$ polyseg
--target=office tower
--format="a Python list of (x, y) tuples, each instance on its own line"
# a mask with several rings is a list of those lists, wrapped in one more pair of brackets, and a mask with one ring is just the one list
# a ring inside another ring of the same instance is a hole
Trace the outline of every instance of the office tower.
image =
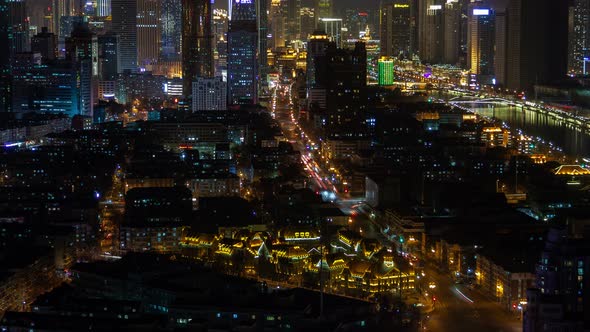
[(192, 92), (192, 82), (198, 77), (213, 77), (214, 73), (213, 58), (213, 42), (212, 19), (212, 5), (210, 0), (183, 0), (182, 7), (182, 52), (183, 92), (187, 98)]
[(59, 32), (57, 33), (58, 37), (58, 54), (63, 57), (65, 50), (65, 42), (66, 38), (68, 38), (75, 27), (76, 26), (85, 22), (84, 17), (82, 16), (60, 16)]
[(301, 18), (300, 14), (301, 4), (301, 0), (282, 0), (281, 3), (282, 10), (284, 17), (284, 29), (285, 39), (288, 43), (297, 40), (301, 40)]
[(506, 80), (506, 74), (507, 40), (507, 14), (504, 10), (504, 12), (495, 12), (495, 42), (494, 65), (494, 72), (496, 83), (501, 85), (505, 84)]
[(9, 43), (5, 44), (8, 48), (8, 53), (12, 56), (17, 53), (26, 52), (30, 50), (29, 26), (27, 12), (27, 2), (24, 0), (11, 0), (7, 1), (8, 13), (8, 35)]
[(228, 96), (230, 104), (256, 104), (258, 99), (257, 92), (258, 83), (257, 80), (257, 34), (256, 21), (250, 20), (242, 21), (231, 19), (228, 35), (228, 67), (227, 71), (228, 79), (228, 87), (229, 91)]
[(394, 84), (394, 62), (392, 58), (386, 57), (381, 57), (378, 61), (378, 82), (380, 86), (390, 86)]
[(345, 32), (344, 39), (359, 39), (361, 35), (365, 30), (369, 24), (368, 17), (369, 13), (365, 11), (360, 11), (357, 9), (346, 9), (345, 12), (343, 22), (345, 28)]
[(420, 27), (419, 31), (420, 45), (420, 59), (425, 62), (430, 63), (437, 63), (442, 62), (444, 47), (444, 29), (443, 0), (420, 0), (420, 5), (419, 9), (420, 13)]
[(141, 68), (145, 68), (156, 63), (159, 57), (161, 41), (161, 0), (137, 0), (137, 57), (138, 55), (137, 63)]
[(570, 34), (571, 53), (569, 51), (569, 72), (575, 75), (586, 75), (590, 70), (590, 0), (574, 0), (573, 6), (571, 8), (571, 24), (572, 28)]
[(317, 21), (321, 18), (326, 18), (333, 17), (333, 10), (332, 1), (334, 0), (315, 0), (315, 11), (316, 21)]
[(119, 68), (120, 73), (126, 71), (137, 72), (137, 0), (111, 0), (112, 26), (112, 32), (119, 36), (120, 65)]
[[(214, 47), (215, 45), (214, 56), (214, 60), (215, 76), (222, 76), (226, 80), (227, 74), (227, 43), (228, 21), (229, 19), (227, 11), (218, 9), (213, 11), (213, 15)], [(262, 31), (259, 28), (259, 33)], [(260, 45), (261, 49), (262, 45)]]
[(490, 84), (494, 82), (494, 58), (495, 36), (495, 18), (494, 11), (482, 3), (472, 3), (470, 7), (469, 18), (468, 45), (468, 68), (470, 68), (471, 74), (476, 74), (479, 84)]
[(267, 56), (268, 48), (268, 0), (258, 0), (256, 3), (256, 18), (258, 21), (258, 79), (259, 85), (258, 90), (260, 95), (267, 92), (268, 88), (268, 74), (269, 70), (268, 63), (268, 54)]
[(310, 36), (307, 46), (306, 63), (306, 83), (308, 90), (314, 88), (316, 85), (316, 67), (319, 59), (325, 56), (326, 50), (329, 43), (329, 38), (322, 30), (316, 31)]
[(98, 49), (97, 36), (89, 30), (87, 24), (79, 24), (74, 29), (70, 37), (66, 39), (66, 60), (71, 62), (74, 66), (77, 72), (78, 88), (78, 107), (80, 114), (93, 117), (93, 107), (95, 100), (93, 85), (94, 79), (98, 74)]
[(182, 38), (178, 38), (182, 33), (182, 0), (162, 0), (161, 21), (162, 31), (161, 42), (161, 50), (160, 59), (163, 61), (179, 61), (182, 53), (181, 46)]
[(62, 24), (62, 17), (68, 16), (68, 17), (77, 15), (76, 6), (76, 0), (52, 0), (52, 4), (51, 9), (53, 24), (53, 32), (57, 35), (58, 39), (63, 41), (71, 32), (71, 30), (67, 31), (63, 35), (62, 32), (61, 26)]
[(300, 31), (302, 40), (306, 40), (312, 35), (315, 30), (316, 23), (314, 15), (314, 9), (311, 7), (307, 7), (303, 6), (300, 10), (300, 21), (301, 29)]
[(119, 40), (118, 35), (110, 33), (98, 36), (98, 51), (99, 73), (99, 79), (103, 81), (114, 81), (118, 75), (120, 62), (119, 49)]
[[(11, 52), (0, 52), (0, 112), (9, 112), (12, 110), (11, 91), (10, 58)], [(12, 27), (9, 23), (9, 9), (7, 1), (3, 0), (0, 3), (0, 45), (10, 45), (11, 40), (10, 37), (12, 31)]]
[(230, 19), (236, 21), (249, 21), (251, 20), (256, 21), (256, 12), (257, 14), (256, 0), (235, 0), (235, 2), (231, 2), (231, 6)]
[(567, 52), (568, 48), (566, 35), (567, 35), (568, 14), (567, 1), (539, 0), (514, 0), (509, 2), (508, 11), (507, 50), (507, 79), (506, 84), (507, 88), (515, 90), (533, 91), (534, 85), (552, 82), (564, 78), (567, 70)]
[(342, 38), (341, 34), (342, 28), (342, 19), (338, 18), (320, 18), (318, 24), (318, 29), (325, 31), (331, 41), (335, 43), (337, 47), (342, 47)]
[(412, 45), (411, 22), (411, 5), (409, 0), (401, 0), (394, 3), (386, 4), (381, 7), (381, 55), (386, 56), (392, 56), (409, 58), (412, 54), (411, 43)]
[(365, 134), (364, 118), (367, 105), (366, 78), (367, 73), (366, 50), (364, 42), (357, 42), (354, 49), (345, 49), (337, 48), (335, 43), (329, 43), (325, 56), (320, 58), (316, 68), (316, 84), (326, 88), (326, 106), (327, 114), (325, 131), (329, 137), (357, 137)]
[(461, 3), (457, 0), (450, 0), (445, 4), (444, 11), (444, 49), (443, 62), (449, 64), (459, 64), (460, 42), (461, 14)]
[(57, 56), (57, 38), (55, 34), (48, 32), (48, 27), (43, 27), (41, 32), (34, 36), (31, 41), (31, 49), (33, 53), (40, 53), (44, 61), (50, 60), (54, 60)]
[(67, 60), (58, 60), (54, 61), (50, 64), (42, 64), (40, 54), (30, 53), (18, 53), (12, 60), (12, 71), (13, 75), (12, 88), (12, 108), (14, 113), (21, 114), (33, 111), (47, 113), (65, 114), (71, 116), (79, 114), (79, 86), (77, 78), (78, 74), (71, 62)]
[(110, 16), (111, 14), (111, 0), (97, 0), (97, 16), (102, 17)]
[(193, 97), (192, 102), (192, 108), (193, 112), (212, 110), (227, 110), (227, 84), (223, 81), (221, 77), (208, 78), (198, 77), (193, 83), (193, 89), (192, 93)]
[[(271, 39), (270, 48), (274, 49), (285, 46), (285, 19), (281, 5), (281, 0), (271, 0), (270, 12), (269, 16), (270, 30)], [(315, 20), (313, 25), (315, 27)]]

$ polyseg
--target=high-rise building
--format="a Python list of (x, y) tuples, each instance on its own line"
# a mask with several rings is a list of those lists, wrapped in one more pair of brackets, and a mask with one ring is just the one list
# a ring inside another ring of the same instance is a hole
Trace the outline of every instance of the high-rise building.
[(301, 4), (301, 0), (281, 0), (282, 12), (284, 16), (284, 32), (286, 41), (290, 42), (301, 39), (301, 18), (300, 14)]
[(390, 86), (394, 84), (394, 64), (393, 59), (387, 57), (383, 57), (378, 60), (378, 82), (380, 86)]
[(342, 47), (342, 19), (338, 18), (329, 18), (320, 18), (318, 24), (318, 28), (324, 31), (328, 36), (330, 40), (335, 43), (338, 48)]
[(442, 62), (444, 46), (444, 29), (443, 0), (420, 0), (419, 11), (420, 12), (419, 17), (420, 26), (419, 33), (420, 45), (419, 49), (420, 57), (424, 62), (433, 63), (437, 63)]
[(507, 46), (507, 14), (504, 10), (504, 12), (495, 12), (495, 43), (494, 66), (494, 73), (496, 80), (497, 84), (503, 85), (506, 81), (506, 68)]
[(207, 78), (198, 77), (193, 83), (193, 89), (192, 93), (193, 97), (192, 102), (192, 108), (193, 112), (212, 110), (227, 110), (227, 83), (223, 81), (221, 77)]
[(93, 108), (95, 101), (95, 90), (93, 85), (95, 82), (94, 78), (98, 75), (98, 49), (97, 36), (91, 32), (86, 24), (79, 24), (74, 29), (70, 37), (66, 39), (66, 60), (72, 63), (77, 73), (78, 99), (78, 109), (81, 115), (93, 117)]
[(98, 36), (98, 50), (99, 72), (99, 79), (103, 81), (114, 81), (116, 78), (119, 71), (120, 59), (119, 44), (120, 46), (118, 35), (110, 33)]
[(494, 11), (481, 3), (471, 3), (469, 17), (468, 46), (468, 68), (470, 68), (471, 73), (476, 75), (478, 82), (482, 84), (488, 84), (495, 82), (494, 75), (494, 59), (495, 37), (495, 18)]
[(228, 57), (227, 61), (228, 91), (229, 104), (256, 104), (258, 101), (258, 84), (257, 79), (258, 71), (257, 67), (258, 63), (257, 58), (257, 38), (258, 34), (255, 20), (239, 20), (231, 19), (228, 35)]
[(24, 0), (11, 0), (6, 2), (8, 9), (8, 35), (9, 43), (5, 44), (8, 46), (9, 55), (12, 56), (17, 53), (26, 52), (30, 50), (29, 25), (27, 11), (27, 2)]
[(57, 56), (57, 38), (55, 34), (48, 32), (48, 27), (43, 27), (41, 32), (34, 36), (31, 41), (31, 49), (33, 53), (40, 53), (44, 61), (49, 60), (54, 60)]
[(587, 237), (574, 236), (565, 229), (554, 228), (548, 232), (546, 243), (536, 268), (536, 288), (527, 289), (527, 297), (526, 306), (523, 317), (523, 332), (558, 331), (583, 331), (585, 322), (590, 315), (590, 282), (588, 276), (590, 272), (590, 246)]
[[(77, 12), (76, 0), (52, 0), (51, 12), (52, 16), (53, 26), (53, 31), (57, 36), (59, 41), (63, 41), (66, 37), (70, 35), (71, 30), (65, 31), (65, 34), (62, 34), (62, 28), (61, 30), (62, 21), (62, 17), (66, 17), (76, 16)], [(80, 3), (78, 0), (78, 5)]]
[(111, 0), (97, 0), (97, 16), (102, 17), (110, 16), (111, 14)]
[(316, 67), (319, 58), (324, 57), (329, 43), (329, 39), (327, 35), (323, 31), (319, 30), (314, 32), (310, 37), (307, 44), (306, 73), (306, 83), (308, 90), (314, 88), (316, 85)]
[(367, 105), (366, 77), (367, 73), (367, 54), (364, 42), (357, 42), (354, 49), (345, 49), (337, 48), (335, 43), (329, 43), (325, 56), (320, 58), (316, 67), (316, 83), (326, 89), (326, 108), (325, 131), (329, 137), (357, 137), (366, 134), (364, 122)]
[(381, 45), (381, 55), (386, 56), (407, 57), (411, 57), (413, 51), (411, 47), (412, 43), (411, 18), (411, 4), (409, 0), (400, 0), (382, 6), (381, 11), (381, 35), (380, 39)]
[[(0, 52), (0, 112), (8, 112), (12, 111), (11, 91), (12, 83), (11, 85), (10, 64), (10, 55), (13, 51), (5, 52)], [(7, 1), (0, 1), (0, 45), (10, 45), (11, 41), (10, 36), (12, 31), (12, 27), (9, 23), (9, 9)]]
[(21, 114), (34, 111), (38, 112), (64, 114), (71, 116), (79, 114), (79, 84), (77, 79), (78, 74), (71, 61), (65, 60), (58, 60), (54, 61), (50, 64), (42, 64), (40, 54), (36, 53), (18, 53), (12, 60), (12, 71), (13, 75), (12, 86), (12, 109), (14, 113)]
[(574, 0), (573, 5), (571, 8), (571, 29), (569, 39), (570, 37), (571, 50), (569, 53), (569, 68), (568, 72), (575, 75), (586, 75), (590, 70), (590, 0)]
[(307, 40), (313, 33), (315, 31), (316, 23), (314, 15), (314, 9), (311, 7), (302, 6), (300, 10), (301, 40)]
[(182, 52), (181, 47), (182, 35), (182, 0), (162, 0), (161, 21), (161, 46), (160, 61), (180, 61)]
[(259, 93), (262, 94), (268, 90), (268, 76), (269, 70), (267, 53), (268, 49), (268, 0), (257, 0), (257, 13), (256, 13), (258, 33), (258, 65)]
[(138, 57), (137, 62), (140, 68), (145, 68), (156, 63), (159, 57), (161, 42), (161, 0), (137, 0), (137, 55)]
[(333, 17), (333, 8), (332, 4), (333, 0), (315, 0), (315, 9), (316, 21), (317, 21), (321, 18), (326, 18)]
[(567, 73), (567, 58), (568, 42), (566, 37), (568, 29), (568, 6), (567, 1), (539, 0), (511, 0), (508, 7), (507, 49), (506, 70), (507, 74), (506, 87), (515, 90), (532, 91), (535, 84), (547, 83), (562, 79)]
[(60, 57), (64, 57), (65, 47), (65, 40), (69, 37), (76, 26), (80, 24), (84, 24), (85, 20), (84, 16), (60, 16), (59, 32), (57, 33), (58, 37), (58, 53)]
[[(227, 10), (215, 9), (213, 16), (214, 44), (215, 45), (214, 56), (215, 76), (222, 76), (225, 80), (227, 77), (227, 41), (228, 23), (229, 19)], [(262, 49), (262, 44), (259, 45)]]
[(192, 93), (192, 82), (198, 77), (213, 77), (214, 73), (213, 56), (213, 41), (212, 18), (212, 4), (210, 0), (183, 0), (182, 15), (182, 57), (183, 79), (184, 83), (183, 90), (186, 98)]
[(255, 0), (236, 0), (234, 1), (230, 1), (230, 19), (236, 21), (256, 21), (257, 7), (256, 5), (257, 1)]
[(445, 4), (444, 11), (444, 49), (443, 62), (449, 64), (458, 64), (459, 62), (460, 46), (461, 10), (461, 3), (457, 0), (450, 0)]
[[(281, 6), (281, 0), (271, 0), (271, 4), (269, 14), (269, 19), (270, 27), (269, 31), (271, 36), (270, 43), (271, 50), (285, 46), (285, 18), (283, 14), (283, 10)], [(312, 26), (315, 27), (315, 20)]]
[(126, 71), (137, 72), (137, 0), (111, 0), (112, 8), (111, 7), (112, 17), (112, 31), (119, 36), (119, 42), (120, 62), (119, 71), (122, 72)]

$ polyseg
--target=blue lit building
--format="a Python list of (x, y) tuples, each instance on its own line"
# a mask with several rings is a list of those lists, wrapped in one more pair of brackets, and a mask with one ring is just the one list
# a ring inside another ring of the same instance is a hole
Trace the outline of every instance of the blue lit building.
[(229, 104), (256, 104), (258, 101), (258, 66), (257, 53), (259, 45), (258, 42), (258, 30), (256, 16), (256, 6), (254, 0), (236, 0), (231, 9), (231, 19), (228, 34), (228, 56), (227, 63), (228, 69), (227, 73), (228, 79), (228, 94)]
[(181, 38), (177, 38), (182, 34), (182, 24), (181, 20), (182, 6), (181, 0), (162, 0), (161, 23), (161, 48), (160, 59), (164, 61), (179, 61), (181, 53)]
[(18, 113), (19, 116), (25, 113), (34, 111), (61, 114), (65, 114), (69, 116), (80, 114), (79, 103), (79, 87), (77, 70), (70, 61), (64, 60), (58, 60), (48, 63), (41, 63), (41, 55), (30, 53), (20, 53), (13, 58), (12, 67), (13, 77), (12, 88), (13, 92), (12, 97), (12, 102), (13, 112)]

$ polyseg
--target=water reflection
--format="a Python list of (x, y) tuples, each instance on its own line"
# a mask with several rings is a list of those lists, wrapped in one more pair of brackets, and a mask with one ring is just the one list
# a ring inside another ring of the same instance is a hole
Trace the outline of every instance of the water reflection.
[(570, 124), (541, 113), (519, 107), (499, 105), (489, 105), (473, 104), (468, 106), (476, 112), (489, 117), (494, 117), (505, 122), (513, 129), (520, 129), (526, 134), (532, 136), (537, 136), (562, 148), (566, 154), (576, 157), (589, 157), (590, 153), (589, 149), (590, 145), (590, 133)]

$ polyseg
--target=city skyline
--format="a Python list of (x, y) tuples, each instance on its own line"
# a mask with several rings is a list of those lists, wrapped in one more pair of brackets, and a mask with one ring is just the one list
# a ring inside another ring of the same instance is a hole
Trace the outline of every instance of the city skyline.
[(6, 47), (0, 58), (0, 331), (326, 331), (424, 331), (533, 332), (590, 331), (590, 74), (590, 0), (21, 0), (0, 0), (0, 44)]

